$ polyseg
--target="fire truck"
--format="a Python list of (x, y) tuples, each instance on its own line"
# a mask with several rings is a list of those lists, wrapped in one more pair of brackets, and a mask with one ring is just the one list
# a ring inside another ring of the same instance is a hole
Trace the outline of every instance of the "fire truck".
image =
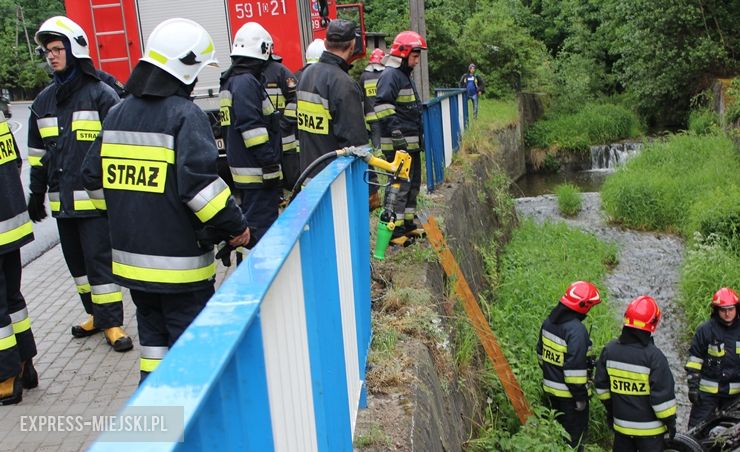
[[(246, 22), (258, 22), (270, 33), (274, 41), (275, 53), (283, 58), (283, 63), (294, 72), (303, 66), (306, 47), (316, 38), (324, 38), (329, 21), (338, 17), (352, 20), (359, 25), (357, 52), (365, 55), (364, 11), (362, 4), (337, 5), (335, 0), (65, 0), (66, 15), (77, 23), (85, 30), (90, 41), (90, 54), (97, 67), (113, 75), (124, 84), (141, 56), (147, 39), (157, 25), (168, 18), (181, 17), (196, 21), (209, 31), (216, 47), (220, 70), (205, 68), (200, 75), (192, 93), (196, 103), (208, 114), (219, 149), (222, 154), (224, 149), (218, 118), (218, 101), (220, 71), (226, 70), (230, 64), (230, 49), (236, 31)], [(228, 171), (220, 172), (229, 180)]]

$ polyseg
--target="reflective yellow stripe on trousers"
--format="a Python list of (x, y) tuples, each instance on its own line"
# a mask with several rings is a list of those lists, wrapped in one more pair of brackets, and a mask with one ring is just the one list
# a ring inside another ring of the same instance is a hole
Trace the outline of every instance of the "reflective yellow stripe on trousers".
[(11, 321), (14, 334), (20, 334), (30, 329), (31, 326), (27, 308), (24, 308), (19, 311), (10, 314)]
[(151, 372), (155, 370), (168, 351), (168, 347), (160, 346), (142, 346), (141, 349), (140, 366), (140, 370), (146, 372)]

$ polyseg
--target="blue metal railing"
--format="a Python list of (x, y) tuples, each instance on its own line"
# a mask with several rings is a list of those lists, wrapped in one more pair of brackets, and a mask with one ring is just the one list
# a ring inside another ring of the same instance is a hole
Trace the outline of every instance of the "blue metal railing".
[(119, 442), (106, 432), (91, 450), (150, 450), (155, 451), (215, 449), (250, 451), (351, 451), (357, 410), (365, 405), (365, 368), (371, 338), (368, 188), (362, 177), (367, 166), (361, 159), (340, 157), (315, 177), (286, 209), (245, 260), (221, 286), (211, 300), (129, 402), (124, 411), (139, 407), (184, 407), (184, 442)]
[(444, 181), (445, 168), (451, 164), (453, 153), (459, 149), (461, 138), (468, 121), (468, 108), (467, 95), (464, 89), (453, 88), (451, 89), (435, 89), (436, 97), (424, 103), (423, 118), (427, 182), (427, 190), (431, 192), (438, 185)]

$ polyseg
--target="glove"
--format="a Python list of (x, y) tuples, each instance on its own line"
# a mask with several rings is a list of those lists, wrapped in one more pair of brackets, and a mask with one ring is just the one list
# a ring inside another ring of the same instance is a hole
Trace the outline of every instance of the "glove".
[(391, 134), (392, 143), (394, 151), (405, 150), (409, 147), (406, 140), (403, 136), (399, 130), (393, 130)]
[(666, 433), (667, 437), (667, 439), (672, 439), (675, 437), (676, 433), (676, 417), (675, 415), (668, 418), (667, 418), (663, 421), (667, 428), (668, 429)]
[(698, 389), (690, 388), (688, 394), (689, 401), (690, 401), (692, 405), (696, 404), (699, 400), (699, 393)]
[(216, 259), (220, 259), (225, 267), (230, 267), (231, 263), (231, 252), (235, 249), (226, 242), (223, 242), (217, 245), (217, 252), (215, 256)]
[(577, 412), (581, 412), (585, 410), (588, 404), (589, 403), (585, 400), (576, 400), (575, 403), (575, 409)]
[(282, 187), (282, 175), (281, 166), (278, 164), (274, 164), (262, 168), (262, 176), (263, 188), (275, 188)]
[(688, 389), (689, 387), (688, 396), (689, 399), (692, 404), (696, 404), (699, 399), (699, 382), (700, 378), (698, 374), (690, 373), (688, 376)]
[(31, 193), (28, 203), (28, 212), (30, 219), (34, 222), (39, 222), (48, 216), (45, 209), (44, 200), (45, 195), (42, 193)]

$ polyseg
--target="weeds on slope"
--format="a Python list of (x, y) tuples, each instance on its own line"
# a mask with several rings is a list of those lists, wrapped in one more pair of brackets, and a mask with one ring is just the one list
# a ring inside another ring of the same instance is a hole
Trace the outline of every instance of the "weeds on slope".
[[(589, 280), (601, 288), (604, 302), (592, 310), (584, 324), (590, 328), (594, 355), (598, 356), (600, 349), (620, 332), (617, 317), (609, 305), (602, 281), (604, 274), (616, 264), (616, 245), (602, 242), (593, 235), (569, 227), (562, 223), (547, 223), (540, 225), (525, 219), (514, 234), (498, 262), (487, 263), (488, 268), (497, 268), (497, 284), (482, 305), (536, 416), (523, 428), (519, 428), (517, 419), (493, 371), (488, 366), (488, 375), (482, 377), (489, 388), (490, 407), (478, 437), (468, 442), (471, 450), (567, 450), (565, 443), (559, 439), (561, 432), (559, 424), (553, 422), (552, 412), (544, 407), (542, 402), (541, 373), (536, 354), (536, 344), (541, 324), (560, 298), (569, 284), (577, 280)], [(592, 450), (599, 450), (598, 444), (605, 444), (612, 435), (605, 425), (604, 409), (594, 397), (591, 404), (591, 421), (589, 436)], [(495, 253), (487, 253), (488, 259), (494, 258)]]

